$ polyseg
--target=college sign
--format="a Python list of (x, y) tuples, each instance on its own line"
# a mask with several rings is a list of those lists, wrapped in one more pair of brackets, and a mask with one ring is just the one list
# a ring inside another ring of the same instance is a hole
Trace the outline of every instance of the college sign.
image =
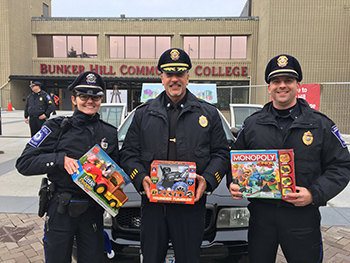
[[(67, 75), (78, 75), (86, 71), (93, 71), (98, 73), (102, 75), (117, 75), (117, 72), (123, 76), (153, 76), (160, 75), (161, 73), (156, 66), (139, 66), (123, 64), (117, 70), (114, 66), (110, 66), (95, 64), (91, 64), (87, 66), (83, 65), (73, 65), (51, 64), (45, 64), (41, 63), (40, 66), (40, 73), (44, 75), (47, 74), (53, 74), (57, 75), (62, 74)], [(196, 65), (193, 71), (195, 75), (200, 76), (223, 76), (248, 76), (248, 67), (244, 66), (224, 66), (226, 67), (218, 66), (210, 66)]]

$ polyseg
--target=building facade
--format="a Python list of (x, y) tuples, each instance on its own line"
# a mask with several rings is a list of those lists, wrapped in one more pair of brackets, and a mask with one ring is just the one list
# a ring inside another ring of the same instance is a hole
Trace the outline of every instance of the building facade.
[(51, 17), (51, 0), (0, 0), (1, 25), (0, 78), (0, 107), (5, 108), (9, 102), (17, 109), (23, 109), (26, 97), (30, 92), (28, 85), (30, 80), (40, 81), (47, 92), (56, 94), (61, 98), (59, 109), (71, 109), (70, 94), (66, 89), (73, 79), (83, 71), (92, 70), (102, 74), (109, 90), (117, 89), (126, 94), (128, 109), (132, 109), (140, 103), (142, 83), (160, 82), (159, 73), (156, 68), (158, 56), (166, 49), (174, 47), (181, 48), (188, 52), (192, 59), (193, 67), (190, 73), (190, 83), (215, 83), (218, 88), (218, 107), (223, 110), (228, 109), (228, 103), (258, 103), (263, 104), (270, 100), (264, 81), (264, 72), (266, 64), (272, 57), (281, 53), (291, 54), (300, 60), (304, 74), (303, 83), (336, 83), (332, 86), (321, 86), (321, 109), (346, 128), (350, 126), (349, 109), (343, 112), (343, 108), (349, 99), (346, 85), (336, 84), (350, 82), (350, 52), (349, 48), (350, 32), (350, 0), (248, 0), (240, 17), (146, 18), (130, 18), (123, 16), (116, 18), (65, 18)]

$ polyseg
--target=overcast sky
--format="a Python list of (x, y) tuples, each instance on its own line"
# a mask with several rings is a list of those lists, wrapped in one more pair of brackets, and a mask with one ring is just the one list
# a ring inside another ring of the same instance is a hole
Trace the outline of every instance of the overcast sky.
[(51, 9), (53, 17), (120, 17), (121, 14), (125, 14), (126, 17), (206, 17), (229, 16), (239, 16), (247, 0), (221, 0), (217, 1), (213, 0), (177, 0), (173, 1), (159, 0), (92, 0), (51, 0)]

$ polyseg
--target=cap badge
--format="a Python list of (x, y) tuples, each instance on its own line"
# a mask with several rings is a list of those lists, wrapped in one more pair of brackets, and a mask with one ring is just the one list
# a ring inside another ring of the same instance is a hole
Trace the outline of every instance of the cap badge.
[(280, 56), (277, 60), (277, 62), (278, 66), (283, 68), (283, 67), (287, 66), (288, 62), (288, 58), (285, 56)]
[(305, 132), (302, 138), (303, 143), (308, 146), (312, 144), (313, 142), (313, 135), (310, 131), (306, 131), (308, 132)]
[(202, 116), (199, 117), (199, 124), (203, 127), (205, 128), (208, 124), (208, 121), (206, 117), (202, 115)]
[(171, 50), (170, 55), (170, 56), (173, 61), (177, 61), (180, 57), (180, 52), (178, 50), (175, 49)]
[(95, 84), (96, 84), (96, 76), (93, 74), (91, 73), (87, 75), (86, 78), (86, 83), (90, 85)]

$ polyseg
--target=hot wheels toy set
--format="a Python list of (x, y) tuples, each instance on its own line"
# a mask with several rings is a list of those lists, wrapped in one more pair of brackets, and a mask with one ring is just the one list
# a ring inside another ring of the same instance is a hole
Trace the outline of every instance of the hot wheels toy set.
[(124, 187), (132, 181), (121, 168), (109, 157), (107, 153), (102, 150), (99, 145), (96, 144), (85, 154), (78, 160), (79, 167), (78, 171), (74, 174), (72, 176), (73, 181), (81, 188), (101, 206), (113, 216), (118, 215), (118, 208), (124, 204), (128, 199), (123, 190)]
[(287, 199), (285, 194), (295, 192), (294, 154), (292, 149), (288, 149), (286, 150), (244, 150), (240, 151), (232, 150), (230, 154), (233, 182), (237, 184), (242, 188), (240, 190), (245, 197), (256, 198)]
[(195, 194), (196, 170), (195, 162), (162, 161), (156, 160), (151, 163), (151, 177), (152, 183), (150, 188), (151, 192), (150, 202), (166, 202), (173, 203), (190, 204), (194, 204)]

